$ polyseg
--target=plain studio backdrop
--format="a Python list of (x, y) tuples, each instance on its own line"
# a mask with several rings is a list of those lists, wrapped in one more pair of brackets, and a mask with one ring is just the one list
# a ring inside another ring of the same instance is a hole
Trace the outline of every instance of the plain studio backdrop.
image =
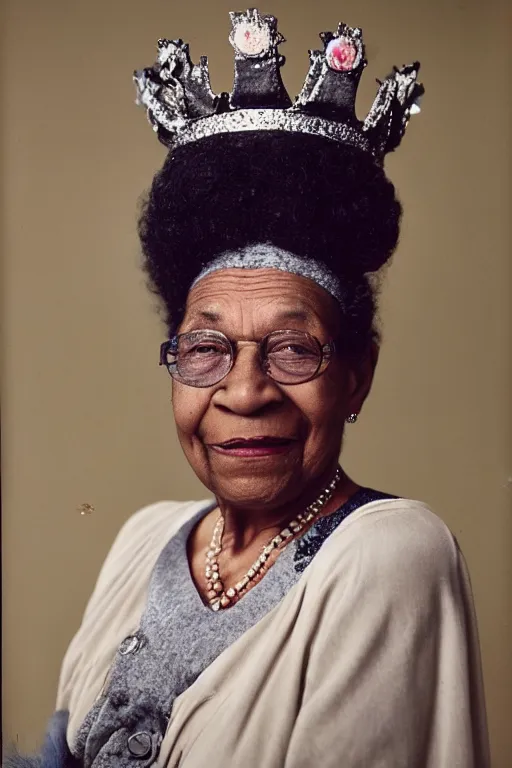
[[(158, 349), (165, 332), (141, 274), (136, 228), (138, 200), (166, 155), (134, 101), (131, 71), (154, 63), (158, 37), (181, 37), (190, 42), (193, 59), (208, 53), (215, 91), (231, 89), (233, 54), (228, 38), (231, 3), (208, 0), (3, 0), (2, 95), (3, 398), (2, 402), (4, 738), (28, 748), (37, 746), (53, 707), (60, 663), (117, 529), (137, 507), (161, 499), (199, 499), (208, 496), (182, 457), (172, 422), (169, 375), (158, 367)], [(472, 578), (480, 628), (494, 767), (508, 768), (512, 757), (511, 487), (510, 162), (510, 7), (495, 0), (348, 0), (344, 2), (274, 0), (259, 7), (276, 15), (286, 39), (284, 79), (292, 96), (299, 91), (308, 66), (307, 50), (318, 46), (317, 34), (341, 21), (364, 28), (369, 64), (363, 76), (358, 102), (359, 116), (366, 114), (377, 88), (374, 78), (386, 76), (393, 65), (420, 59), (427, 92), (421, 115), (412, 119), (401, 149), (387, 160), (387, 169), (406, 208), (401, 242), (386, 281), (382, 305), (384, 342), (373, 393), (357, 425), (349, 427), (343, 463), (355, 479), (377, 488), (427, 501), (452, 529), (466, 555)], [(95, 506), (90, 516), (77, 511), (82, 503)]]

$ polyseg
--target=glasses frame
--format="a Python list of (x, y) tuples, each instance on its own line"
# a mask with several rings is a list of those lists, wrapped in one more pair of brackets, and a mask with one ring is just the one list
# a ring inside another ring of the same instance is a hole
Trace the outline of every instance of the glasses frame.
[[(265, 336), (259, 341), (232, 340), (220, 331), (205, 328), (199, 329), (176, 335), (162, 343), (160, 347), (160, 358), (159, 365), (164, 365), (173, 379), (186, 386), (197, 388), (208, 388), (217, 384), (225, 378), (231, 371), (236, 361), (240, 346), (255, 345), (259, 346), (259, 359), (262, 372), (273, 381), (284, 386), (293, 386), (308, 382), (324, 373), (336, 350), (336, 340), (331, 340), (322, 345), (317, 337), (307, 332), (289, 329), (273, 331)], [(231, 356), (230, 367), (224, 375), (212, 384), (202, 385), (187, 383), (180, 378), (177, 370), (178, 360), (170, 364), (166, 360), (168, 352), (174, 349), (175, 355), (178, 346), (180, 337), (201, 332), (212, 334), (228, 344)], [(317, 368), (313, 374), (305, 379), (298, 382), (283, 382), (270, 375), (265, 369), (265, 350), (268, 345), (269, 338), (280, 334), (284, 335), (302, 333), (313, 341), (318, 348), (320, 357)]]

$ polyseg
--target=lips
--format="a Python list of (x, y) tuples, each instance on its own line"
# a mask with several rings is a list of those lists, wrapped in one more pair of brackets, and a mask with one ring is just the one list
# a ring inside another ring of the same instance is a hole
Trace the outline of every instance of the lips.
[(293, 441), (293, 438), (269, 436), (257, 436), (259, 437), (247, 438), (236, 437), (224, 442), (215, 444), (218, 447), (227, 448), (225, 449), (234, 448), (261, 447), (266, 445), (271, 446), (286, 445)]
[(293, 438), (270, 436), (260, 436), (256, 437), (236, 437), (222, 443), (210, 445), (215, 452), (225, 456), (243, 458), (271, 457), (286, 453), (293, 448), (297, 441)]

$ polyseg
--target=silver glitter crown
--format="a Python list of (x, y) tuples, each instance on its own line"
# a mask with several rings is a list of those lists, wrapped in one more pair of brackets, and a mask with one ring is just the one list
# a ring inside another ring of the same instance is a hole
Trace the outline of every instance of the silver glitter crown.
[(242, 12), (230, 12), (232, 30), (229, 39), (235, 51), (234, 87), (231, 93), (213, 94), (210, 83), (207, 59), (204, 55), (196, 66), (191, 62), (188, 45), (181, 40), (159, 39), (157, 61), (153, 67), (134, 72), (138, 103), (145, 106), (149, 120), (162, 143), (171, 148), (217, 134), (245, 131), (280, 130), (310, 134), (354, 146), (371, 154), (381, 164), (385, 155), (399, 145), (411, 114), (419, 111), (419, 102), (425, 88), (417, 82), (419, 62), (394, 70), (379, 86), (378, 93), (367, 117), (361, 122), (354, 113), (357, 87), (366, 62), (361, 29), (339, 24), (336, 33), (326, 32), (320, 34), (324, 49), (309, 51), (310, 65), (302, 90), (292, 104), (282, 81), (280, 70), (286, 59), (277, 51), (284, 38), (277, 30), (277, 20), (274, 16), (262, 15), (255, 8)]

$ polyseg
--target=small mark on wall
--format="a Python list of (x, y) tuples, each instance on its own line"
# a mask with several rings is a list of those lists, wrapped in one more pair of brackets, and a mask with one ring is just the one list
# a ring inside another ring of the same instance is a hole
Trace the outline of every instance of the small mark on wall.
[(79, 505), (77, 509), (79, 513), (83, 516), (92, 514), (95, 510), (95, 508), (93, 504), (89, 503), (83, 503)]

